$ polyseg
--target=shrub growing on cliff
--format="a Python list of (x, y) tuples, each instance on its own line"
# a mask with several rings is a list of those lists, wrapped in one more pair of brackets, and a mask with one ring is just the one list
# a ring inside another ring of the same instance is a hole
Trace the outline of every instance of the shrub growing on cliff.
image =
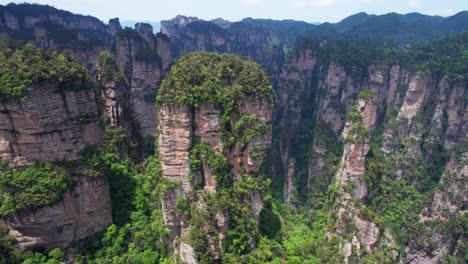
[(3, 197), (0, 197), (0, 214), (5, 215), (13, 214), (16, 210), (21, 209), (46, 205), (51, 204), (59, 200), (65, 190), (70, 186), (71, 182), (68, 176), (65, 168), (51, 163), (44, 163), (30, 167), (25, 170), (18, 170), (14, 169), (6, 171), (0, 179), (0, 188), (3, 192)]
[(106, 81), (121, 82), (128, 85), (128, 82), (120, 70), (117, 64), (117, 62), (115, 56), (111, 52), (107, 51), (103, 51), (98, 54), (97, 63), (98, 70), (101, 76), (100, 76), (103, 81)]
[(69, 81), (86, 77), (87, 74), (85, 68), (77, 62), (75, 62), (63, 54), (56, 51), (37, 48), (33, 43), (28, 43), (22, 49), (14, 50), (10, 48), (0, 50), (0, 98), (13, 97), (25, 97), (24, 90), (34, 84), (49, 81), (63, 84)]
[(366, 89), (361, 91), (358, 93), (358, 98), (361, 99), (366, 100), (370, 100), (374, 98), (374, 93), (370, 90)]

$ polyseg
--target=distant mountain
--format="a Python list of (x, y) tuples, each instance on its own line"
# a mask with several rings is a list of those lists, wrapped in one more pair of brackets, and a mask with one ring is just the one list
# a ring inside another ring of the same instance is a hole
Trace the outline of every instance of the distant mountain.
[(453, 16), (445, 18), (440, 16), (431, 16), (418, 13), (410, 13), (406, 14), (390, 13), (382, 15), (371, 15), (364, 13), (360, 13), (350, 16), (335, 24), (326, 23), (321, 25), (322, 29), (325, 28), (335, 30), (340, 33), (375, 40), (411, 43), (422, 41), (429, 41), (439, 39), (454, 33), (460, 32), (468, 28), (468, 11), (463, 11)]
[(451, 29), (454, 33), (462, 31), (468, 29), (468, 11), (462, 11), (450, 17), (445, 18), (444, 21), (445, 26)]
[(139, 23), (140, 22), (147, 23), (151, 25), (152, 25), (154, 34), (159, 32), (161, 27), (161, 23), (158, 21), (151, 21), (147, 20), (141, 21), (129, 20), (125, 20), (120, 22), (122, 27), (127, 27), (134, 28), (135, 24)]
[[(333, 38), (336, 37), (352, 37), (377, 41), (391, 42), (397, 44), (410, 44), (418, 42), (431, 41), (443, 38), (449, 35), (463, 31), (468, 29), (468, 11), (464, 11), (449, 17), (433, 16), (416, 13), (401, 14), (395, 13), (390, 13), (382, 15), (375, 15), (362, 12), (350, 16), (337, 23), (327, 23), (313, 22), (309, 23), (301, 21), (289, 20), (256, 19), (249, 17), (237, 22), (232, 22), (219, 18), (210, 21), (206, 21), (192, 17), (178, 16), (170, 20), (166, 20), (162, 22), (163, 26), (175, 25), (182, 27), (192, 24), (203, 30), (209, 27), (209, 24), (217, 26), (224, 29), (236, 30), (246, 27), (253, 27), (271, 32), (275, 32), (290, 33), (295, 36), (307, 32), (313, 35), (319, 35)], [(202, 28), (200, 24), (204, 25)]]
[(341, 30), (346, 31), (363, 24), (370, 20), (372, 18), (377, 16), (375, 15), (369, 15), (366, 13), (362, 12), (350, 16), (335, 24), (335, 26), (339, 28)]

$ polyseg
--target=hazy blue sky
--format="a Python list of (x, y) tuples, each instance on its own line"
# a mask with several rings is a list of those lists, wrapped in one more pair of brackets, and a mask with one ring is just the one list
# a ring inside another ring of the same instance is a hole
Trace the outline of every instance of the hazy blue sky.
[[(392, 12), (404, 13), (415, 12), (435, 15), (448, 16), (463, 10), (468, 10), (468, 0), (223, 0), (112, 0), (35, 0), (30, 2), (47, 4), (77, 13), (95, 16), (106, 22), (109, 18), (118, 17), (122, 20), (150, 20), (157, 21), (171, 18), (179, 14), (194, 16), (205, 19), (220, 17), (233, 21), (239, 20), (246, 17), (302, 20), (310, 22), (336, 22), (352, 14), (362, 11), (373, 14), (380, 14)], [(0, 0), (1, 5), (11, 2), (21, 3), (25, 1)]]

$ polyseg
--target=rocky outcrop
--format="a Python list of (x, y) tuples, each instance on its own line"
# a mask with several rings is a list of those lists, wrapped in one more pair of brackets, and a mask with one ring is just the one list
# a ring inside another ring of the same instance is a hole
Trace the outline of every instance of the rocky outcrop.
[(151, 25), (143, 23), (138, 23), (135, 30), (126, 29), (117, 35), (116, 51), (118, 64), (129, 81), (131, 87), (132, 101), (132, 108), (137, 122), (140, 128), (140, 132), (143, 136), (155, 134), (156, 130), (155, 124), (156, 116), (155, 99), (158, 88), (164, 75), (166, 74), (173, 59), (170, 49), (167, 36), (162, 34), (154, 35)]
[(157, 89), (162, 79), (163, 73), (161, 66), (155, 63), (148, 63), (144, 61), (135, 61), (133, 65), (132, 84), (131, 92), (133, 97), (133, 107), (135, 115), (141, 130), (142, 135), (154, 135), (156, 131), (155, 123), (156, 117), (155, 101)]
[(13, 215), (1, 219), (0, 224), (6, 226), (9, 230), (10, 235), (16, 240), (19, 248), (24, 249), (44, 248), (49, 250), (55, 247), (60, 247), (64, 248), (69, 247), (71, 243), (87, 237), (95, 233), (106, 229), (112, 222), (111, 210), (112, 212), (109, 190), (109, 186), (106, 177), (98, 177), (96, 178), (83, 178), (74, 186), (69, 190), (64, 193), (61, 200), (55, 204), (35, 209), (25, 209), (18, 212)]
[(187, 192), (191, 191), (191, 185), (189, 179), (190, 172), (189, 159), (189, 154), (192, 144), (192, 133), (193, 117), (189, 107), (181, 107), (161, 106), (158, 112), (159, 113), (158, 132), (159, 139), (158, 140), (159, 151), (161, 156), (161, 164), (164, 178), (170, 181), (182, 183), (183, 190)]
[(291, 205), (291, 199), (293, 194), (294, 180), (294, 170), (295, 164), (294, 159), (290, 159), (289, 162), (287, 169), (287, 172), (284, 185), (283, 196), (283, 202), (288, 205)]
[[(178, 198), (198, 201), (199, 209), (204, 207), (201, 197), (195, 198), (192, 193), (194, 183), (198, 182), (202, 184), (204, 191), (208, 194), (213, 194), (217, 192), (217, 182), (215, 178), (214, 171), (205, 160), (203, 164), (203, 173), (200, 180), (193, 177), (189, 164), (190, 149), (193, 145), (194, 135), (198, 138), (200, 142), (211, 146), (216, 152), (225, 154), (231, 167), (231, 174), (234, 179), (240, 177), (240, 171), (248, 173), (259, 171), (262, 160), (266, 153), (271, 137), (271, 132), (251, 140), (246, 146), (237, 146), (232, 149), (226, 149), (221, 143), (220, 135), (221, 129), (220, 123), (221, 111), (208, 102), (193, 111), (188, 107), (182, 107), (161, 105), (158, 111), (158, 142), (163, 175), (167, 181), (172, 182), (178, 187), (167, 187), (162, 200), (165, 224), (171, 231), (168, 241), (172, 241), (177, 237), (186, 238), (190, 228), (184, 215), (176, 212)], [(250, 114), (266, 123), (271, 121), (271, 106), (266, 100), (252, 99), (240, 104), (239, 110), (243, 114)], [(228, 217), (225, 211), (221, 210), (216, 213), (216, 225), (219, 231), (218, 236), (221, 242), (228, 228)], [(187, 260), (195, 258), (190, 252), (194, 252), (189, 243), (183, 242), (178, 249), (180, 256)], [(262, 207), (261, 198), (257, 195), (252, 197), (254, 218), (258, 219)], [(252, 159), (252, 153), (255, 149), (260, 158)], [(219, 253), (213, 253), (216, 258), (220, 258)]]
[(354, 196), (359, 199), (363, 199), (367, 194), (367, 190), (365, 185), (361, 180), (361, 179), (365, 172), (365, 158), (370, 149), (369, 143), (370, 139), (370, 132), (374, 129), (376, 122), (376, 116), (377, 112), (375, 100), (376, 99), (366, 100), (360, 98), (355, 106), (360, 116), (360, 121), (349, 120), (346, 122), (342, 135), (345, 140), (344, 151), (341, 161), (341, 168), (337, 171), (336, 184), (341, 187), (351, 182), (355, 184), (353, 191)]
[[(162, 23), (162, 33), (154, 35), (149, 25), (140, 22), (134, 29), (123, 29), (115, 18), (106, 25), (95, 18), (76, 15), (49, 7), (30, 5), (0, 6), (0, 35), (35, 41), (40, 46), (67, 50), (94, 73), (96, 56), (101, 50), (110, 50), (117, 55), (118, 64), (128, 81), (128, 104), (133, 113), (135, 125), (144, 136), (153, 135), (157, 129), (162, 164), (167, 186), (163, 201), (166, 224), (171, 231), (168, 241), (187, 236), (190, 229), (186, 215), (178, 211), (181, 200), (192, 201), (201, 212), (210, 205), (206, 195), (216, 195), (220, 187), (215, 170), (201, 157), (202, 174), (194, 175), (190, 167), (190, 152), (196, 139), (209, 146), (228, 160), (232, 178), (238, 180), (243, 172), (257, 172), (261, 162), (253, 157), (263, 156), (269, 143), (269, 133), (245, 143), (227, 148), (218, 135), (227, 127), (223, 120), (223, 109), (209, 103), (187, 108), (164, 105), (156, 115), (155, 97), (161, 83), (175, 59), (184, 52), (197, 51), (237, 53), (251, 58), (264, 66), (277, 92), (277, 106), (273, 118), (275, 144), (271, 152), (271, 177), (286, 202), (307, 197), (315, 192), (326, 192), (329, 184), (334, 182), (343, 187), (349, 197), (343, 200), (341, 215), (350, 214), (354, 220), (342, 218), (341, 223), (353, 223), (357, 229), (342, 247), (345, 257), (354, 254), (353, 245), (370, 253), (379, 241), (392, 241), (391, 236), (381, 229), (348, 198), (355, 197), (365, 203), (380, 191), (369, 189), (361, 180), (369, 153), (369, 138), (357, 139), (351, 131), (354, 123), (346, 123), (346, 110), (352, 106), (359, 91), (367, 89), (375, 94), (373, 105), (359, 102), (358, 110), (373, 109), (362, 117), (362, 127), (373, 133), (374, 140), (382, 136), (381, 148), (387, 160), (391, 160), (392, 174), (387, 175), (392, 182), (407, 182), (408, 186), (417, 187), (422, 175), (431, 175), (433, 181), (441, 180), (434, 192), (433, 203), (421, 212), (421, 223), (435, 221), (448, 223), (464, 212), (466, 204), (461, 183), (465, 182), (464, 138), (467, 133), (466, 84), (456, 80), (461, 76), (443, 76), (443, 72), (414, 71), (413, 65), (405, 65), (403, 60), (369, 61), (357, 64), (345, 50), (327, 49), (335, 40), (313, 39), (306, 44), (296, 38), (313, 27), (303, 22), (248, 19), (232, 23), (219, 20), (211, 22), (183, 16)], [(0, 157), (23, 166), (29, 165), (36, 160), (73, 160), (86, 145), (98, 143), (103, 132), (97, 127), (93, 94), (82, 90), (68, 91), (33, 95), (48, 103), (34, 105), (26, 100), (10, 100), (0, 103)], [(428, 229), (434, 243), (418, 249), (410, 243), (405, 251), (409, 262), (434, 262), (457, 251), (461, 240), (437, 230)], [(104, 106), (113, 126), (120, 126), (123, 111), (119, 100), (122, 88), (115, 84), (103, 84)], [(253, 96), (235, 105), (244, 112), (261, 120), (269, 120), (269, 103)], [(213, 217), (217, 230), (208, 244), (214, 260), (220, 258), (212, 238), (218, 234), (221, 242), (229, 227), (229, 214), (219, 209)], [(182, 238), (179, 255), (188, 262), (195, 262), (197, 250)], [(251, 207), (257, 220), (262, 204), (260, 194), (251, 192)], [(33, 114), (27, 112), (34, 107), (46, 109)], [(203, 195), (193, 195), (199, 186)], [(344, 145), (343, 153), (334, 146)], [(316, 182), (324, 182), (317, 191)], [(435, 170), (434, 164), (438, 164), (441, 171)], [(156, 128), (157, 117), (162, 119)], [(432, 160), (437, 155), (441, 160)]]
[(37, 161), (75, 160), (79, 158), (79, 153), (88, 146), (102, 143), (103, 131), (99, 122), (95, 95), (93, 90), (87, 89), (85, 84), (79, 80), (67, 84), (61, 85), (51, 82), (40, 85), (35, 85), (27, 90), (28, 95), (26, 99), (12, 98), (0, 102), (0, 158), (14, 163), (19, 166), (30, 165)]
[(307, 23), (296, 21), (276, 21), (247, 18), (237, 22), (228, 23), (218, 20), (210, 21), (206, 21), (193, 17), (178, 16), (174, 19), (161, 21), (161, 32), (169, 36), (174, 57), (178, 58), (183, 52), (204, 51), (223, 53), (233, 53), (254, 59), (257, 63), (261, 64), (269, 76), (274, 86), (278, 81), (281, 68), (285, 60), (285, 53), (283, 48), (289, 48), (293, 46), (297, 38), (314, 26)]
[(467, 164), (468, 158), (465, 153), (460, 157), (451, 159), (448, 163), (440, 184), (441, 187), (437, 188), (434, 195), (432, 205), (422, 211), (421, 216), (420, 223), (436, 223), (436, 225), (432, 224), (424, 225), (425, 242), (422, 246), (416, 247), (409, 246), (405, 248), (405, 263), (440, 263), (446, 259), (447, 254), (463, 257), (461, 251), (462, 244), (466, 242), (466, 238), (461, 234), (456, 231), (448, 229), (448, 226), (453, 226), (457, 224), (456, 221), (461, 221), (467, 212), (466, 207), (468, 203), (468, 189), (465, 184), (468, 179), (468, 168)]
[[(265, 125), (266, 129), (260, 134), (256, 134), (250, 141), (243, 144), (236, 144), (231, 150), (226, 150), (229, 162), (232, 164), (232, 174), (239, 175), (242, 173), (255, 173), (259, 172), (262, 162), (271, 143), (271, 123), (273, 107), (272, 104), (272, 98), (265, 96), (250, 95), (237, 101), (237, 109), (240, 116), (248, 116), (253, 118), (257, 124)], [(234, 127), (235, 125), (234, 121), (230, 121), (232, 122), (231, 126)]]

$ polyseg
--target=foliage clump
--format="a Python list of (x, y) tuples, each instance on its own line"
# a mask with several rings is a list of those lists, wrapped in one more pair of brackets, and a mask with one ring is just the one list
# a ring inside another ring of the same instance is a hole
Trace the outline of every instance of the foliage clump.
[(172, 105), (187, 105), (198, 107), (201, 102), (211, 102), (229, 112), (229, 108), (233, 107), (234, 102), (238, 99), (254, 94), (258, 96), (273, 96), (273, 90), (266, 75), (261, 69), (259, 65), (250, 60), (234, 55), (197, 52), (188, 54), (182, 56), (176, 64), (172, 67), (171, 71), (162, 83), (156, 102)]
[(9, 215), (14, 213), (18, 210), (33, 207), (37, 207), (51, 204), (57, 201), (61, 198), (63, 192), (70, 187), (71, 182), (68, 176), (67, 171), (64, 167), (51, 163), (42, 163), (23, 170), (10, 169), (3, 171), (3, 175), (0, 179), (0, 208), (0, 215)]
[(79, 63), (74, 61), (64, 54), (53, 50), (48, 50), (36, 47), (33, 43), (28, 43), (21, 49), (15, 49), (10, 47), (0, 50), (0, 98), (17, 97), (25, 97), (25, 89), (36, 83), (41, 83), (49, 81), (63, 84), (70, 81), (87, 77), (87, 73), (84, 67)]
[(374, 94), (371, 90), (367, 89), (363, 90), (358, 93), (358, 98), (361, 99), (366, 100), (370, 100), (374, 98)]
[(97, 63), (98, 70), (101, 76), (100, 76), (103, 81), (109, 81), (118, 82), (126, 84), (128, 84), (128, 82), (125, 77), (120, 70), (117, 64), (116, 60), (115, 55), (108, 51), (103, 51), (98, 54)]

